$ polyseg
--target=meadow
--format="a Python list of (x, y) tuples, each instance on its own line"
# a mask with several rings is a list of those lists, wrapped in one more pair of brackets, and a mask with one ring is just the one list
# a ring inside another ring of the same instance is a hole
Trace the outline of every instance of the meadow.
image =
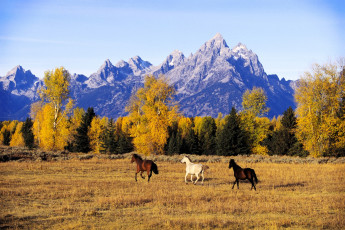
[(250, 190), (251, 184), (240, 181), (240, 189), (231, 189), (234, 179), (232, 170), (228, 169), (228, 162), (231, 157), (205, 162), (210, 168), (205, 174), (204, 185), (184, 184), (185, 166), (177, 160), (183, 156), (175, 156), (175, 160), (157, 160), (159, 175), (154, 174), (149, 183), (138, 176), (138, 182), (134, 181), (135, 163), (130, 163), (129, 155), (123, 159), (108, 159), (95, 157), (83, 160), (77, 158), (54, 161), (10, 161), (0, 163), (0, 229), (7, 229), (254, 229), (277, 229), (286, 228), (309, 229), (345, 229), (345, 163), (329, 163), (324, 164), (312, 163), (277, 163), (257, 161), (250, 162), (246, 157), (235, 157), (239, 166), (254, 168), (258, 177), (257, 191)]

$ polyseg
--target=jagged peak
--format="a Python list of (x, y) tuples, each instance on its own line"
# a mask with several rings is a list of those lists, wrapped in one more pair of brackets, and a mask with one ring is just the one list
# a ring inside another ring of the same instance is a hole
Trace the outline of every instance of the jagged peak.
[(105, 69), (109, 69), (114, 67), (110, 60), (108, 59), (106, 59), (99, 69), (98, 72), (103, 71)]
[(216, 40), (224, 40), (222, 35), (218, 32), (219, 33), (215, 33), (217, 34), (211, 39)]
[(113, 66), (110, 60), (108, 59), (106, 59), (104, 63), (104, 65), (109, 67)]
[(16, 66), (9, 71), (6, 75), (7, 76), (9, 76), (17, 73), (18, 72), (23, 72), (24, 74), (25, 71), (21, 65), (18, 65)]
[(241, 43), (239, 43), (231, 50), (234, 52), (238, 52), (242, 50), (247, 51), (249, 51), (247, 47), (245, 47), (247, 46)]
[(222, 50), (229, 49), (229, 48), (226, 42), (223, 37), (220, 33), (218, 33), (208, 41), (202, 45), (199, 51), (204, 52), (210, 50), (216, 50), (220, 51)]
[(182, 51), (175, 49), (177, 50), (175, 50), (170, 54), (173, 56), (184, 56), (183, 52), (180, 52)]
[(129, 64), (125, 61), (123, 60), (119, 60), (121, 61), (117, 62), (115, 66), (118, 68), (121, 68), (126, 66)]
[(129, 59), (129, 62), (131, 60), (139, 62), (143, 60), (142, 59), (141, 57), (137, 55), (138, 56), (135, 56)]
[(146, 69), (144, 68), (148, 68), (153, 64), (149, 63), (151, 62), (145, 61), (139, 56), (135, 56), (135, 57), (130, 58), (128, 62), (131, 67), (132, 65), (132, 68), (137, 68), (141, 70)]

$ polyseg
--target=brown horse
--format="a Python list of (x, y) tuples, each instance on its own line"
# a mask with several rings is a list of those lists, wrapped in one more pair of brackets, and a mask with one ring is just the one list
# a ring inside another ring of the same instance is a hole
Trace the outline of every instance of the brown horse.
[(140, 171), (140, 176), (144, 179), (146, 178), (141, 174), (145, 171), (147, 172), (148, 178), (148, 183), (152, 175), (152, 171), (156, 174), (158, 174), (158, 170), (157, 166), (153, 161), (149, 160), (142, 160), (142, 159), (139, 155), (135, 154), (132, 155), (131, 163), (133, 163), (135, 161), (137, 164), (137, 170), (135, 174), (135, 179), (137, 182), (137, 175)]
[(251, 183), (252, 185), (251, 190), (254, 186), (255, 191), (256, 189), (254, 182), (254, 179), (256, 183), (258, 183), (258, 179), (257, 178), (254, 170), (250, 168), (248, 168), (242, 169), (239, 165), (238, 166), (232, 158), (229, 163), (229, 168), (233, 168), (234, 174), (234, 175), (236, 179), (232, 187), (232, 190), (237, 182), (237, 184), (238, 190), (239, 188), (239, 178), (240, 180), (244, 180), (248, 179)]

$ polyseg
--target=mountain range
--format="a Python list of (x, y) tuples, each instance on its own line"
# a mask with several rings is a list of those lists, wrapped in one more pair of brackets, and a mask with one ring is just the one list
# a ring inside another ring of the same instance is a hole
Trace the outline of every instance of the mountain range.
[[(143, 86), (145, 75), (150, 74), (157, 76), (164, 74), (176, 90), (176, 99), (180, 105), (180, 111), (186, 116), (211, 116), (216, 117), (219, 113), (228, 114), (232, 106), (241, 111), (242, 94), (248, 89), (252, 89), (254, 86), (263, 88), (268, 98), (267, 105), (270, 109), (269, 117), (280, 115), (290, 106), (295, 107), (293, 95), (296, 81), (279, 79), (277, 75), (267, 75), (256, 54), (241, 43), (230, 49), (220, 33), (205, 43), (193, 54), (187, 57), (180, 51), (174, 50), (159, 66), (153, 66), (150, 62), (142, 60), (139, 56), (130, 58), (127, 62), (122, 60), (113, 65), (108, 58), (99, 69), (88, 77), (80, 74), (71, 75), (70, 89), (71, 97), (76, 101), (76, 106), (84, 108), (93, 107), (97, 115), (115, 118), (127, 115), (125, 108), (132, 94), (139, 88)], [(43, 81), (32, 74), (30, 70), (25, 71), (22, 66), (16, 66), (3, 77), (0, 77), (0, 120), (23, 120), (28, 117), (31, 103), (39, 100), (38, 89), (43, 85)]]

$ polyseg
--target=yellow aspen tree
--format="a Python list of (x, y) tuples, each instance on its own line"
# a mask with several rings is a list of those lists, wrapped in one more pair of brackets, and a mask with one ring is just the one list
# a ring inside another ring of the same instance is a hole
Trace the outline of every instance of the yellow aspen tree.
[(338, 66), (334, 64), (319, 65), (315, 64), (312, 69), (312, 72), (306, 72), (299, 82), (295, 94), (295, 99), (297, 103), (297, 107), (296, 111), (297, 117), (297, 127), (296, 134), (298, 138), (303, 144), (306, 150), (314, 157), (322, 156), (330, 151), (339, 136), (339, 132), (338, 132), (341, 121), (337, 115), (340, 107), (340, 103), (344, 94), (345, 85), (339, 74)]
[(85, 110), (82, 108), (75, 108), (68, 124), (68, 131), (69, 129), (68, 138), (70, 142), (73, 142), (74, 140), (74, 138), (77, 133), (77, 129), (81, 124), (83, 115), (85, 114)]
[(129, 112), (129, 116), (132, 122), (132, 126), (130, 132), (133, 139), (133, 143), (137, 151), (147, 155), (152, 153), (157, 154), (164, 154), (164, 145), (166, 144), (168, 137), (168, 127), (172, 125), (173, 122), (177, 120), (178, 116), (178, 106), (174, 103), (173, 99), (175, 92), (174, 88), (168, 84), (168, 80), (161, 75), (157, 80), (153, 75), (145, 77), (144, 87), (138, 90), (136, 94), (131, 98), (130, 105), (126, 108)]
[(40, 97), (41, 95), (42, 100), (52, 103), (53, 109), (53, 116), (54, 114), (53, 124), (54, 130), (55, 130), (59, 121), (62, 116), (62, 109), (64, 105), (65, 100), (69, 99), (69, 89), (70, 75), (67, 70), (61, 67), (54, 70), (45, 72), (44, 83), (45, 87), (42, 87)]
[(100, 153), (103, 149), (102, 145), (104, 144), (102, 141), (101, 136), (105, 129), (108, 123), (108, 118), (106, 117), (100, 118), (96, 116), (92, 119), (92, 121), (90, 127), (88, 131), (88, 136), (90, 140), (90, 147), (94, 153)]
[(254, 154), (263, 155), (268, 155), (268, 151), (267, 147), (260, 144), (267, 136), (269, 132), (269, 128), (271, 124), (270, 120), (266, 117), (256, 117), (255, 120), (254, 125), (255, 123), (254, 130), (254, 135), (255, 137), (252, 150)]
[(10, 142), (10, 146), (14, 146), (23, 147), (25, 146), (24, 139), (22, 135), (21, 128), (22, 130), (23, 122), (19, 122), (16, 126), (16, 128), (14, 134), (13, 134)]
[(54, 70), (45, 72), (44, 81), (44, 86), (40, 90), (41, 103), (34, 104), (31, 109), (34, 120), (34, 134), (38, 142), (38, 145), (48, 150), (63, 150), (67, 143), (69, 136), (69, 127), (68, 116), (72, 111), (74, 101), (69, 99), (69, 86), (70, 76), (67, 70), (61, 67)]
[(243, 110), (244, 112), (249, 114), (253, 117), (259, 117), (263, 116), (268, 113), (269, 109), (266, 105), (267, 99), (267, 97), (263, 89), (255, 87), (251, 90), (246, 90), (242, 97), (242, 104)]
[(41, 124), (40, 122), (41, 120), (37, 118), (40, 116), (42, 108), (43, 108), (43, 102), (41, 101), (39, 101), (32, 104), (31, 105), (30, 111), (30, 115), (34, 122), (33, 125), (33, 131), (35, 142), (39, 147), (40, 145), (40, 134)]
[(11, 122), (12, 121), (6, 121), (2, 122), (2, 124), (3, 125), (0, 131), (0, 144), (2, 144), (4, 140), (4, 134), (6, 131), (10, 131), (8, 127)]
[(266, 147), (260, 145), (260, 141), (263, 141), (264, 135), (268, 133), (269, 125), (266, 124), (270, 121), (267, 119), (261, 119), (264, 115), (268, 113), (269, 109), (266, 105), (267, 97), (263, 89), (254, 87), (252, 90), (246, 90), (242, 97), (242, 104), (243, 110), (240, 115), (242, 126), (249, 134), (249, 142), (251, 146), (252, 153), (266, 155), (268, 151)]
[(203, 118), (198, 116), (194, 118), (194, 132), (198, 137), (200, 134), (200, 132)]
[(132, 123), (129, 117), (123, 117), (122, 120), (122, 124), (121, 128), (122, 132), (126, 134), (130, 134), (130, 128), (132, 124)]
[[(48, 150), (54, 150), (55, 148), (55, 134), (53, 124), (54, 116), (53, 111), (54, 109), (50, 103), (48, 103), (43, 106), (41, 110), (37, 113), (34, 125), (38, 130), (37, 129), (37, 134), (39, 137), (39, 147)], [(39, 124), (40, 125), (35, 125), (35, 124)]]
[(19, 121), (15, 120), (13, 121), (11, 121), (7, 127), (7, 128), (11, 133), (12, 134), (15, 132), (16, 128), (16, 127), (19, 123)]
[(181, 116), (178, 121), (178, 125), (179, 133), (180, 133), (182, 138), (185, 138), (190, 132), (190, 131), (193, 127), (192, 128), (193, 123), (191, 119), (191, 118)]

